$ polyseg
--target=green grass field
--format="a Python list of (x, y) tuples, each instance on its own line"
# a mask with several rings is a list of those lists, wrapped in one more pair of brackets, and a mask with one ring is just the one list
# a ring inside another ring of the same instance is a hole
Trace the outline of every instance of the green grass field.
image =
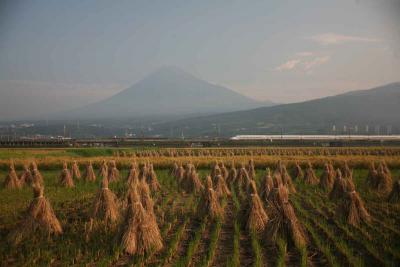
[[(275, 244), (267, 243), (268, 237), (262, 234), (257, 235), (246, 230), (243, 214), (240, 210), (246, 200), (243, 193), (235, 191), (233, 196), (222, 201), (225, 213), (225, 219), (216, 223), (197, 216), (196, 209), (199, 198), (193, 195), (181, 193), (174, 178), (169, 175), (169, 170), (156, 170), (162, 188), (161, 192), (154, 194), (155, 208), (157, 218), (164, 242), (164, 249), (160, 252), (142, 257), (131, 257), (124, 254), (119, 247), (118, 238), (119, 229), (101, 228), (86, 237), (86, 229), (93, 200), (99, 185), (99, 181), (91, 183), (77, 181), (75, 187), (70, 189), (58, 187), (58, 171), (43, 171), (45, 182), (45, 195), (50, 201), (63, 227), (64, 233), (57, 237), (37, 236), (32, 240), (25, 240), (17, 247), (10, 246), (3, 237), (0, 242), (0, 260), (3, 266), (125, 266), (134, 265), (157, 266), (329, 266), (399, 266), (400, 260), (400, 206), (387, 203), (384, 198), (368, 191), (364, 182), (367, 173), (366, 169), (356, 169), (353, 174), (356, 186), (373, 219), (370, 224), (363, 224), (358, 227), (351, 226), (335, 215), (336, 204), (329, 200), (326, 194), (317, 187), (295, 182), (297, 193), (289, 195), (297, 215), (308, 236), (308, 246), (303, 249), (297, 248), (282, 238)], [(32, 197), (31, 188), (25, 187), (20, 190), (0, 189), (0, 236), (5, 237), (20, 220)], [(110, 188), (121, 199), (126, 191), (125, 180), (127, 168), (121, 171), (121, 181), (110, 184)], [(202, 179), (209, 173), (210, 169), (201, 169), (199, 172)], [(265, 171), (257, 169), (257, 183), (263, 176)], [(400, 169), (392, 169), (393, 176), (397, 179), (400, 175)], [(7, 172), (0, 171), (1, 184)], [(317, 170), (318, 176), (322, 170)]]

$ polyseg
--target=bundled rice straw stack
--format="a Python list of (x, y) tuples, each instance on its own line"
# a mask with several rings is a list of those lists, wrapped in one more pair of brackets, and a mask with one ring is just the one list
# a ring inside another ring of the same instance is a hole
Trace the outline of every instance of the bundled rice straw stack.
[(237, 171), (235, 167), (234, 162), (232, 161), (226, 181), (229, 184), (235, 182), (237, 175)]
[(119, 211), (119, 207), (117, 198), (113, 192), (109, 188), (108, 178), (104, 177), (101, 183), (101, 187), (99, 189), (94, 200), (92, 213), (91, 216), (92, 219), (98, 219), (108, 224), (112, 225), (116, 223), (119, 219), (120, 215)]
[(337, 169), (336, 173), (336, 177), (333, 184), (332, 189), (329, 194), (329, 198), (332, 200), (339, 200), (345, 197), (346, 189), (347, 186), (346, 181), (342, 176), (340, 169)]
[(332, 190), (335, 178), (335, 174), (333, 170), (328, 163), (325, 163), (323, 172), (320, 179), (320, 186), (323, 190), (330, 191)]
[(9, 171), (5, 179), (4, 184), (4, 188), (11, 189), (20, 189), (22, 186), (23, 185), (19, 179), (17, 175), (15, 169), (14, 164), (12, 161), (9, 166)]
[(249, 199), (249, 208), (247, 214), (247, 225), (246, 223), (247, 228), (251, 231), (260, 232), (264, 231), (269, 219), (266, 212), (265, 211), (261, 200), (259, 196), (258, 195), (255, 182), (252, 180), (250, 183), (250, 187), (248, 199)]
[(34, 234), (53, 235), (58, 235), (63, 233), (61, 225), (54, 212), (51, 206), (49, 201), (43, 196), (44, 188), (39, 184), (33, 184), (33, 199), (30, 204), (26, 212), (22, 221), (18, 225), (16, 229), (10, 233), (8, 239), (11, 243), (15, 245), (19, 244), (22, 240), (26, 239), (30, 239)]
[(74, 160), (73, 163), (71, 170), (72, 170), (72, 177), (75, 179), (79, 180), (81, 179), (81, 175), (80, 171), (79, 166), (76, 160)]
[(134, 188), (128, 199), (128, 207), (123, 226), (121, 237), (121, 246), (126, 253), (132, 255), (143, 255), (150, 252), (156, 252), (162, 249), (163, 244), (160, 232), (158, 226), (154, 220), (152, 220), (146, 212), (140, 201), (139, 195), (135, 188)]
[(212, 186), (212, 181), (210, 176), (207, 176), (206, 181), (207, 186), (204, 191), (199, 206), (199, 212), (198, 212), (200, 217), (203, 218), (206, 216), (210, 216), (210, 219), (214, 220), (218, 218), (223, 218), (223, 211), (218, 200), (218, 197)]
[(60, 174), (59, 178), (59, 182), (61, 186), (69, 188), (74, 187), (74, 183), (70, 172), (69, 170), (66, 162), (64, 162), (63, 165), (63, 169)]
[(303, 180), (304, 178), (304, 173), (301, 167), (297, 161), (295, 165), (294, 175), (294, 179), (297, 180)]
[(271, 191), (273, 190), (274, 186), (274, 182), (269, 168), (266, 168), (266, 172), (264, 177), (262, 181), (261, 188), (260, 197), (265, 200), (267, 200)]
[(306, 244), (306, 239), (304, 231), (301, 226), (298, 220), (293, 207), (289, 201), (289, 194), (288, 190), (285, 186), (281, 185), (277, 188), (274, 188), (272, 194), (271, 192), (269, 209), (268, 210), (271, 218), (267, 226), (267, 237), (268, 239), (276, 241), (277, 237), (281, 236), (287, 240), (291, 240), (298, 247), (304, 247)]
[(227, 196), (230, 197), (231, 195), (231, 194), (230, 190), (229, 190), (224, 178), (222, 175), (217, 175), (215, 179), (216, 181), (215, 191), (219, 197), (223, 197)]
[(153, 166), (153, 164), (149, 164), (149, 170), (147, 176), (147, 182), (149, 185), (150, 189), (154, 192), (159, 191), (161, 188), (160, 184), (159, 184), (157, 176)]
[(336, 212), (338, 215), (346, 219), (347, 223), (354, 226), (358, 226), (362, 222), (370, 222), (370, 216), (364, 205), (364, 204), (357, 192), (355, 191), (347, 192)]
[(102, 178), (103, 178), (107, 177), (108, 179), (108, 167), (106, 162), (107, 161), (103, 160), (100, 166), (99, 174), (98, 176)]
[(31, 171), (27, 165), (24, 165), (24, 169), (22, 174), (21, 175), (19, 179), (22, 184), (24, 184), (31, 185), (33, 181), (33, 176)]
[(84, 176), (84, 180), (90, 182), (96, 181), (96, 176), (94, 171), (93, 166), (91, 161), (90, 160), (86, 167), (85, 175)]
[(312, 185), (317, 185), (319, 182), (318, 178), (317, 178), (313, 168), (310, 162), (308, 162), (304, 178), (304, 183)]
[(111, 182), (118, 181), (120, 178), (120, 174), (118, 169), (117, 168), (115, 160), (114, 160), (110, 162), (110, 167), (108, 177), (109, 182)]

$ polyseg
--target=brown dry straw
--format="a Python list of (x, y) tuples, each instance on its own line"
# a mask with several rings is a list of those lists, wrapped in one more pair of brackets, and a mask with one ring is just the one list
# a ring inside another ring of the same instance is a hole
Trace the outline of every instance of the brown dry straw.
[(19, 179), (15, 170), (14, 164), (12, 161), (9, 166), (9, 171), (4, 181), (4, 188), (11, 189), (19, 189), (23, 186), (22, 185)]
[(86, 170), (84, 176), (84, 180), (89, 182), (96, 181), (96, 176), (94, 171), (93, 166), (91, 161), (90, 160), (86, 167)]
[(320, 182), (319, 184), (322, 189), (329, 192), (330, 191), (332, 190), (335, 178), (335, 174), (330, 166), (330, 164), (326, 163), (325, 162), (324, 169), (324, 170), (320, 178)]
[(109, 188), (108, 178), (104, 177), (101, 183), (101, 186), (98, 191), (94, 200), (93, 208), (91, 218), (101, 220), (108, 224), (112, 225), (116, 223), (120, 216), (119, 210), (119, 206), (117, 198), (115, 195)]
[(350, 225), (357, 226), (362, 222), (370, 222), (370, 216), (364, 205), (364, 204), (360, 197), (356, 191), (350, 191), (352, 192), (347, 192), (345, 197), (341, 203), (338, 207), (336, 213), (347, 221)]
[(304, 173), (301, 167), (297, 161), (295, 164), (294, 173), (293, 178), (294, 176), (294, 180), (303, 180), (304, 178)]
[(110, 165), (108, 177), (109, 182), (114, 182), (119, 180), (120, 178), (120, 174), (118, 168), (117, 170), (116, 161), (114, 160), (110, 162)]
[(220, 164), (220, 168), (222, 177), (226, 180), (227, 179), (229, 174), (228, 170), (222, 161)]
[(19, 179), (22, 185), (23, 184), (31, 185), (33, 181), (33, 176), (31, 171), (27, 165), (24, 165), (24, 169), (22, 174), (21, 175)]
[(51, 206), (49, 201), (43, 196), (44, 188), (39, 184), (33, 184), (33, 199), (30, 204), (22, 220), (14, 231), (12, 231), (8, 237), (8, 239), (11, 243), (15, 245), (19, 244), (22, 240), (27, 239), (31, 239), (33, 235), (38, 233), (48, 235), (48, 236), (52, 234), (57, 235), (63, 233), (61, 225), (54, 212)]
[(372, 188), (374, 188), (375, 184), (377, 183), (377, 179), (378, 173), (375, 167), (375, 165), (373, 161), (371, 161), (369, 165), (367, 178), (366, 179), (366, 185)]
[(277, 188), (274, 188), (270, 198), (268, 210), (271, 218), (267, 226), (267, 238), (271, 240), (276, 241), (278, 236), (282, 236), (284, 238), (289, 241), (290, 240), (294, 243), (296, 247), (305, 247), (306, 243), (306, 239), (304, 231), (299, 222), (296, 215), (293, 207), (289, 201), (288, 195), (289, 193), (286, 187), (281, 185)]
[(266, 168), (266, 172), (264, 177), (262, 181), (261, 188), (260, 197), (265, 200), (267, 200), (271, 191), (272, 191), (274, 187), (274, 183), (272, 178), (271, 173), (269, 168)]
[(250, 159), (248, 163), (247, 169), (248, 173), (250, 179), (254, 180), (256, 177), (255, 167), (254, 160), (252, 159)]
[(263, 205), (261, 200), (257, 192), (255, 181), (251, 180), (249, 188), (249, 208), (247, 214), (247, 220), (246, 227), (251, 231), (257, 232), (259, 233), (263, 231), (264, 231), (269, 219)]
[(281, 162), (279, 168), (281, 175), (283, 184), (288, 188), (290, 193), (296, 193), (296, 190), (292, 181), (292, 179), (289, 174), (287, 170), (285, 165)]
[(389, 195), (388, 198), (388, 202), (393, 203), (400, 203), (400, 180), (397, 180), (393, 185), (392, 190)]
[(250, 180), (249, 175), (244, 165), (245, 164), (241, 164), (241, 167), (238, 172), (235, 181), (237, 187), (242, 187), (240, 188), (245, 189), (249, 183)]
[(61, 186), (65, 187), (70, 188), (74, 187), (74, 182), (72, 178), (71, 174), (69, 170), (66, 162), (64, 162), (63, 165), (63, 169), (60, 174), (59, 178), (59, 182)]
[(229, 184), (235, 182), (235, 180), (237, 176), (237, 170), (236, 170), (234, 162), (232, 160), (232, 163), (231, 163), (227, 179), (226, 180), (227, 183)]
[(198, 214), (200, 218), (204, 218), (205, 216), (209, 216), (210, 219), (214, 220), (218, 218), (223, 218), (223, 211), (219, 203), (217, 194), (216, 193), (213, 189), (212, 185), (212, 181), (210, 176), (207, 176), (206, 181), (207, 186), (204, 191), (201, 198), (199, 205), (199, 210)]
[(384, 162), (381, 162), (378, 168), (377, 173), (376, 179), (374, 184), (372, 184), (372, 189), (373, 189), (380, 193), (385, 194), (389, 193), (391, 191), (392, 183), (392, 179), (391, 174), (386, 165)]
[(317, 178), (311, 163), (309, 161), (307, 164), (306, 172), (305, 170), (304, 183), (306, 184), (315, 185), (319, 184), (319, 179)]
[(105, 160), (103, 160), (100, 167), (99, 174), (98, 176), (102, 177), (100, 178), (106, 178), (104, 177), (108, 178), (108, 168), (107, 164)]
[(329, 198), (332, 200), (339, 200), (345, 197), (346, 191), (346, 186), (347, 188), (346, 182), (342, 176), (340, 169), (337, 169), (336, 173), (336, 177), (334, 181), (332, 189), (329, 194)]
[(128, 187), (131, 186), (137, 186), (139, 182), (139, 174), (135, 163), (132, 163), (129, 171), (127, 177), (127, 183)]
[(183, 180), (182, 185), (183, 189), (188, 193), (194, 193), (196, 194), (201, 193), (204, 189), (204, 187), (201, 182), (194, 166), (193, 165), (190, 169), (190, 172), (188, 176)]
[(158, 180), (156, 173), (154, 169), (153, 164), (150, 163), (148, 168), (149, 170), (147, 176), (147, 182), (150, 188), (153, 192), (159, 191), (161, 188), (161, 187)]
[(143, 255), (150, 252), (156, 252), (162, 249), (163, 245), (161, 235), (157, 224), (149, 217), (141, 203), (137, 191), (136, 193), (134, 188), (128, 199), (128, 210), (124, 221), (121, 238), (121, 248), (127, 253), (131, 255)]
[(219, 197), (223, 197), (227, 196), (230, 197), (231, 195), (231, 194), (230, 190), (229, 190), (224, 178), (222, 175), (217, 175), (215, 180), (216, 180), (215, 192), (216, 192)]
[(72, 169), (71, 167), (72, 173), (72, 178), (79, 180), (81, 179), (81, 175), (80, 171), (79, 166), (76, 160), (74, 162), (73, 160)]

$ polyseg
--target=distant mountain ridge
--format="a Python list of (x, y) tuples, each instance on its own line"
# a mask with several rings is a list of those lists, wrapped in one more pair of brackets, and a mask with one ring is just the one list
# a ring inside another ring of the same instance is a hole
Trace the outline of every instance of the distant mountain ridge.
[(106, 118), (139, 117), (154, 116), (202, 114), (211, 114), (249, 109), (266, 105), (266, 102), (261, 102), (251, 99), (225, 87), (209, 83), (194, 76), (175, 67), (164, 67), (149, 75), (142, 80), (130, 87), (107, 99), (70, 112), (67, 116), (79, 118)]
[[(216, 135), (229, 136), (240, 134), (294, 133), (293, 134), (331, 133), (334, 125), (338, 132), (345, 128), (354, 127), (353, 131), (366, 131), (367, 124), (370, 132), (374, 132), (374, 126), (386, 131), (390, 126), (391, 132), (400, 131), (400, 83), (390, 84), (367, 90), (354, 91), (338, 95), (297, 103), (277, 105), (270, 107), (264, 107), (242, 111), (206, 116), (166, 123), (164, 127), (169, 128), (185, 129), (186, 135), (191, 136), (212, 136)], [(163, 126), (161, 125), (154, 131), (163, 132)]]

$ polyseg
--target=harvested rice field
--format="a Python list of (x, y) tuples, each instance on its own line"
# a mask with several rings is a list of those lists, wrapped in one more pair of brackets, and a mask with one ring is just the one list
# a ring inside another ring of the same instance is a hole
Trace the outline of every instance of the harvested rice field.
[(268, 149), (264, 148), (244, 148), (240, 149), (131, 150), (125, 149), (80, 151), (76, 150), (0, 150), (0, 237), (0, 260), (3, 266), (400, 266), (400, 151), (393, 148), (355, 148), (351, 149), (297, 148)]

